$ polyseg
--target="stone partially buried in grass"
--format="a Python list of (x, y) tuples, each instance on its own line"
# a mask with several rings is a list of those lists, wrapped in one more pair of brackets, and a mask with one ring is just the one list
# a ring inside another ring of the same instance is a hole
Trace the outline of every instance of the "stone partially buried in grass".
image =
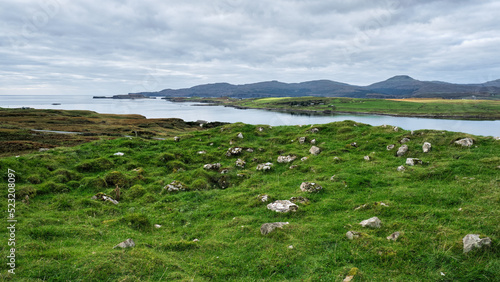
[(118, 248), (126, 248), (135, 247), (135, 242), (131, 239), (129, 238), (113, 247), (113, 249)]
[(463, 239), (463, 252), (466, 253), (472, 250), (477, 248), (478, 249), (483, 247), (481, 246), (490, 246), (491, 244), (491, 239), (488, 237), (481, 239), (479, 234), (467, 234)]
[(266, 235), (270, 233), (276, 229), (276, 228), (280, 228), (280, 229), (284, 226), (289, 224), (289, 222), (276, 222), (272, 223), (265, 223), (261, 226), (260, 231), (262, 235)]
[(455, 144), (460, 145), (464, 147), (471, 147), (474, 143), (473, 139), (471, 138), (465, 138), (455, 141)]
[(186, 185), (178, 181), (174, 181), (164, 187), (164, 189), (168, 191), (168, 192), (172, 192), (183, 191), (187, 190), (187, 189)]
[(365, 220), (359, 223), (362, 227), (376, 228), (380, 228), (381, 226), (381, 220), (377, 217), (372, 217), (372, 218)]
[(274, 202), (267, 205), (267, 208), (274, 211), (282, 213), (284, 213), (292, 211), (296, 211), (298, 208), (298, 206), (290, 201), (288, 200), (278, 200)]
[(308, 193), (317, 192), (323, 189), (324, 188), (316, 183), (312, 182), (303, 182), (300, 186), (300, 190), (304, 192), (310, 192)]

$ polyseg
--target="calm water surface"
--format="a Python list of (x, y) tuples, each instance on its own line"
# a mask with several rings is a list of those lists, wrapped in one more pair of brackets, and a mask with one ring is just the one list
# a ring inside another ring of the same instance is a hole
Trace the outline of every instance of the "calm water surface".
[[(204, 120), (209, 121), (234, 122), (241, 122), (249, 124), (288, 125), (323, 124), (338, 121), (351, 120), (376, 126), (387, 124), (409, 130), (430, 129), (454, 131), (486, 136), (500, 136), (500, 120), (492, 121), (474, 121), (397, 117), (373, 115), (343, 115), (321, 116), (294, 115), (286, 113), (279, 113), (262, 110), (243, 110), (220, 106), (196, 106), (192, 103), (174, 103), (159, 99), (126, 100), (110, 99), (92, 99), (92, 96), (52, 96), (0, 95), (0, 107), (8, 108), (29, 107), (40, 109), (92, 110), (101, 113), (124, 114), (138, 114), (150, 118), (178, 118), (188, 121)], [(54, 103), (60, 103), (60, 105), (51, 105)]]

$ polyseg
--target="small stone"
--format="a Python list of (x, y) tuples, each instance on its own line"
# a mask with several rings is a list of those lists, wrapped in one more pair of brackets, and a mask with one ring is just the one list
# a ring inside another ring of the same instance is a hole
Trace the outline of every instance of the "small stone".
[(395, 232), (393, 233), (386, 238), (389, 240), (396, 241), (399, 237), (400, 236), (400, 232)]
[(296, 203), (305, 204), (309, 203), (309, 199), (299, 196), (300, 197), (291, 197), (290, 200), (291, 202)]
[(421, 160), (417, 158), (407, 158), (406, 160), (406, 164), (412, 166), (416, 165), (417, 164), (421, 164), (423, 163), (422, 160)]
[(240, 133), (242, 132), (238, 133), (237, 137), (241, 139), (245, 138), (244, 137), (242, 133)]
[(332, 175), (334, 176), (331, 176), (330, 181), (335, 181), (336, 179), (335, 180), (336, 175)]
[(187, 188), (184, 184), (178, 181), (174, 181), (164, 187), (164, 189), (170, 192), (181, 191), (185, 191)]
[(431, 143), (427, 142), (425, 142), (422, 147), (424, 153), (426, 153), (430, 152), (432, 146)]
[(264, 130), (264, 128), (263, 127), (259, 127), (258, 130), (259, 132), (263, 132)]
[(293, 245), (289, 245), (288, 247), (289, 249), (293, 249), (294, 248)]
[(399, 158), (400, 157), (406, 154), (408, 150), (408, 146), (406, 145), (402, 145), (404, 146), (401, 146), (398, 150), (396, 154)]
[(479, 234), (467, 234), (463, 239), (463, 252), (466, 253), (474, 249), (478, 248), (478, 249), (483, 247), (481, 246), (490, 246), (491, 244), (491, 239), (488, 237), (481, 239), (480, 240)]
[(381, 222), (380, 219), (377, 217), (372, 217), (372, 218), (365, 220), (359, 223), (362, 227), (378, 228), (382, 227), (380, 226)]
[(198, 242), (200, 240), (198, 239), (194, 239), (193, 242)]
[(222, 169), (220, 173), (223, 174), (227, 174), (229, 171), (229, 169), (223, 169), (223, 171)]
[(284, 226), (289, 224), (289, 222), (275, 222), (273, 223), (265, 223), (261, 226), (260, 231), (262, 235), (266, 235), (273, 231), (277, 228), (281, 228), (280, 229)]
[(113, 249), (118, 248), (124, 248), (135, 247), (135, 242), (131, 239), (126, 239), (126, 240), (120, 243), (113, 247)]
[(474, 143), (473, 139), (469, 138), (465, 138), (463, 139), (462, 139), (455, 141), (455, 144), (462, 145), (460, 146), (467, 147), (471, 147)]
[(264, 195), (260, 195), (259, 198), (262, 202), (267, 202), (268, 200), (268, 195), (266, 194)]
[(303, 157), (302, 156), (301, 161), (305, 161), (309, 158), (307, 157)]
[(253, 153), (254, 151), (254, 149), (250, 148), (249, 147), (246, 151), (250, 153)]
[(122, 156), (125, 154), (122, 152), (116, 152), (118, 153), (114, 153), (113, 155), (118, 156)]
[(310, 143), (313, 145), (317, 144), (316, 143), (316, 139), (313, 139), (313, 141), (312, 139)]
[(219, 163), (214, 163), (212, 164), (205, 164), (203, 167), (204, 169), (209, 170), (217, 170), (221, 168), (221, 164)]
[(297, 157), (293, 155), (290, 155), (286, 156), (278, 156), (277, 162), (280, 163), (289, 163), (295, 160)]
[(309, 151), (310, 153), (314, 155), (318, 155), (321, 151), (321, 149), (315, 146), (312, 146)]
[(358, 146), (356, 142), (354, 142), (349, 145), (355, 148), (359, 147)]
[(317, 192), (323, 189), (322, 186), (319, 185), (315, 183), (311, 182), (303, 182), (300, 186), (301, 191), (306, 192), (311, 192), (309, 193), (316, 192)]
[(199, 151), (196, 153), (201, 154), (206, 154), (207, 152), (203, 150), (204, 151)]
[(399, 142), (402, 144), (409, 142), (410, 142), (410, 139), (406, 137), (404, 138)]
[(257, 165), (257, 168), (256, 169), (260, 171), (266, 171), (271, 169), (273, 165), (272, 163), (268, 162), (266, 163)]
[(312, 133), (316, 133), (319, 132), (319, 129), (317, 128), (313, 128), (309, 131)]
[(180, 137), (176, 136), (173, 138), (175, 142), (179, 142), (180, 141)]
[(387, 150), (389, 151), (395, 148), (395, 146), (396, 145), (392, 144), (387, 146)]
[(290, 169), (294, 169), (298, 167), (297, 165), (293, 165), (288, 168)]
[(360, 237), (360, 232), (353, 231), (349, 231), (346, 233), (346, 237), (350, 240), (352, 240)]
[(370, 157), (368, 156), (364, 156), (364, 160), (366, 161), (370, 161)]
[(42, 152), (48, 151), (51, 149), (47, 148), (41, 148), (37, 151)]
[(298, 140), (300, 144), (304, 144), (306, 141), (306, 137), (301, 137), (299, 138), (298, 139)]
[(399, 127), (394, 127), (393, 130), (397, 132), (399, 131)]
[(155, 224), (154, 227), (158, 229), (162, 227), (161, 225), (157, 224)]
[(240, 159), (239, 158), (236, 162), (236, 166), (242, 168), (244, 168), (246, 164), (246, 162), (244, 160)]
[(233, 147), (235, 148), (229, 148), (226, 153), (225, 155), (228, 157), (235, 155), (236, 155), (240, 154), (243, 150), (244, 149), (237, 147)]
[(267, 208), (274, 211), (284, 213), (291, 211), (296, 211), (298, 208), (298, 206), (290, 201), (288, 200), (278, 200), (274, 202), (267, 205)]

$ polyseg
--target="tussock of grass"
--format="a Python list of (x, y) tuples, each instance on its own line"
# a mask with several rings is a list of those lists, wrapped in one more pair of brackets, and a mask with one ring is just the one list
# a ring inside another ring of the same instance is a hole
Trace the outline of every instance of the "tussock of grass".
[[(454, 140), (469, 136), (459, 133), (424, 130), (413, 133), (346, 121), (326, 125), (267, 127), (261, 132), (258, 125), (233, 124), (180, 136), (180, 142), (135, 138), (96, 141), (71, 148), (60, 148), (41, 153), (0, 159), (1, 180), (7, 183), (7, 168), (15, 169), (18, 196), (30, 195), (29, 205), (18, 198), (16, 210), (20, 228), (16, 229), (17, 275), (2, 278), (33, 280), (114, 280), (123, 281), (190, 280), (341, 281), (346, 275), (354, 275), (356, 281), (441, 281), (495, 280), (500, 273), (500, 257), (498, 252), (500, 207), (499, 141), (486, 137), (471, 136), (476, 142), (470, 149), (455, 145)], [(309, 198), (308, 204), (299, 203), (298, 212), (282, 214), (268, 210), (257, 196), (265, 194), (273, 201), (301, 197)], [(470, 233), (491, 237), (494, 246), (463, 254), (461, 239)], [(90, 199), (98, 191), (111, 196), (116, 185), (122, 188), (119, 205)], [(260, 234), (260, 225), (269, 222), (290, 222), (286, 226), (265, 236)], [(375, 215), (383, 221), (381, 229), (364, 229), (358, 223)], [(317, 193), (300, 192), (299, 186), (303, 181), (315, 182), (325, 188)], [(409, 151), (403, 158), (394, 156), (400, 141), (404, 137), (410, 138)], [(180, 181), (188, 187), (187, 191), (167, 192), (162, 187), (174, 181)], [(136, 247), (129, 249), (111, 249), (129, 237), (136, 241)], [(292, 163), (277, 164), (278, 155), (297, 155)], [(405, 165), (406, 157), (420, 158), (424, 164), (412, 167)], [(257, 165), (266, 161), (274, 164), (270, 171), (256, 171)], [(312, 138), (322, 151), (317, 157), (309, 153)], [(344, 235), (349, 230), (361, 232), (360, 238), (350, 241)], [(231, 146), (245, 149), (237, 156), (224, 155)], [(203, 164), (221, 162), (221, 170), (205, 170)], [(402, 233), (396, 243), (385, 238), (397, 230)], [(424, 154), (421, 147), (424, 142), (432, 143), (432, 152)], [(247, 162), (243, 169), (234, 164), (239, 157)], [(387, 152), (386, 145), (397, 144), (395, 149)], [(298, 138), (305, 136), (308, 141), (299, 145)], [(396, 171), (399, 165), (407, 166), (404, 172)], [(317, 133), (310, 132), (313, 127), (320, 129)], [(113, 156), (119, 150), (124, 156)], [(245, 138), (236, 137), (241, 132)]]

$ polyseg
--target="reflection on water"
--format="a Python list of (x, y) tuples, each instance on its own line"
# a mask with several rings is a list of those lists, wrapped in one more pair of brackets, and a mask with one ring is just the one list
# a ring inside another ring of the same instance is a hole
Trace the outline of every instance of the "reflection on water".
[[(234, 122), (241, 122), (250, 124), (289, 125), (323, 124), (338, 121), (351, 120), (376, 126), (387, 124), (409, 130), (430, 129), (453, 131), (488, 136), (500, 136), (500, 120), (494, 121), (476, 121), (398, 117), (375, 115), (332, 115), (326, 116), (303, 113), (294, 114), (250, 109), (244, 110), (221, 106), (193, 106), (193, 103), (175, 103), (159, 99), (126, 100), (108, 99), (92, 99), (92, 96), (18, 96), (0, 95), (0, 107), (21, 107), (26, 106), (41, 109), (89, 110), (101, 113), (124, 114), (138, 114), (150, 118), (178, 118), (188, 121), (204, 120), (209, 121)], [(62, 105), (51, 105), (58, 102)]]

